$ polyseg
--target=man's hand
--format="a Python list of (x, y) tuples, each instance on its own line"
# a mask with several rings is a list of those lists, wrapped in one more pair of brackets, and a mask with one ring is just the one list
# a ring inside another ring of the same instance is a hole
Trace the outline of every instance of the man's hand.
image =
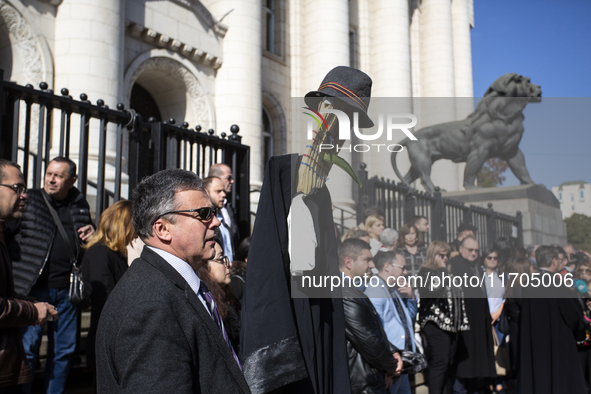
[(406, 287), (399, 287), (398, 290), (400, 293), (405, 295), (409, 297), (410, 298), (414, 299), (414, 293), (412, 287), (408, 286), (404, 286)]
[(93, 226), (89, 224), (78, 229), (78, 233), (79, 237), (82, 241), (86, 242), (91, 235), (94, 234), (95, 230)]
[(401, 357), (399, 353), (393, 353), (393, 355), (395, 359), (397, 362), (397, 367), (395, 371), (391, 371), (390, 374), (395, 377), (400, 375), (403, 367), (403, 362)]
[(53, 305), (43, 302), (33, 303), (38, 312), (38, 319), (36, 324), (41, 326), (47, 321), (56, 321), (58, 318), (58, 313), (56, 309)]
[(499, 309), (496, 312), (492, 313), (491, 314), (492, 321), (491, 324), (494, 325), (501, 315), (504, 307), (504, 302)]

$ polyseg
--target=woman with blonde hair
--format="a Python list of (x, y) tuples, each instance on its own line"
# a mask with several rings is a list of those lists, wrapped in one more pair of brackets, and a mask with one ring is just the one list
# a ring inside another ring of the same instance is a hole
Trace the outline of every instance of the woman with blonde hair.
[(377, 216), (371, 215), (366, 218), (365, 225), (365, 230), (369, 233), (370, 239), (369, 245), (370, 244), (372, 256), (374, 256), (382, 245), (379, 239), (381, 234), (384, 229), (384, 220)]
[(398, 234), (398, 246), (397, 250), (403, 253), (406, 260), (407, 270), (409, 275), (413, 276), (417, 274), (420, 266), (425, 262), (427, 249), (423, 244), (422, 236), (415, 225), (411, 223), (407, 223), (400, 228)]
[(87, 358), (87, 363), (90, 367), (95, 368), (94, 345), (99, 318), (106, 301), (116, 284), (121, 278), (127, 269), (127, 246), (135, 236), (132, 219), (131, 201), (123, 200), (112, 205), (103, 212), (98, 223), (97, 231), (92, 235), (85, 246), (86, 250), (81, 266), (86, 292), (90, 295), (91, 307), (91, 322), (86, 342)]
[[(453, 277), (448, 271), (447, 265), (450, 254), (450, 247), (447, 243), (439, 241), (433, 241), (427, 250), (425, 260), (421, 266), (418, 273), (423, 282), (419, 289), (420, 296), (419, 315), (418, 321), (427, 344), (428, 366), (427, 372), (428, 378), (429, 393), (436, 394), (443, 393), (448, 379), (449, 370), (452, 366), (459, 332), (469, 330), (469, 324), (464, 305), (464, 297), (462, 289), (452, 285)], [(443, 277), (447, 277), (444, 282)]]

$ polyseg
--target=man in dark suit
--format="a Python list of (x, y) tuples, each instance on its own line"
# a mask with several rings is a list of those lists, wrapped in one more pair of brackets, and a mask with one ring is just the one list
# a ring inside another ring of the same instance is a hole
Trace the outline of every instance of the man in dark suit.
[(223, 201), (222, 207), (219, 211), (218, 219), (221, 216), (231, 232), (233, 245), (236, 247), (240, 244), (241, 240), (239, 232), (238, 225), (235, 215), (234, 208), (228, 199), (232, 192), (234, 181), (232, 170), (229, 166), (221, 163), (216, 163), (211, 166), (209, 172), (208, 177), (218, 177), (222, 182), (226, 196)]
[(195, 273), (200, 266), (214, 257), (214, 233), (220, 222), (215, 216), (211, 201), (203, 188), (201, 179), (191, 172), (177, 169), (168, 169), (155, 174), (139, 183), (132, 195), (133, 222), (136, 232), (146, 244), (140, 258), (135, 260), (112, 292), (103, 310), (99, 324), (96, 343), (97, 375), (98, 393), (250, 393), (237, 358), (230, 344), (213, 297)]

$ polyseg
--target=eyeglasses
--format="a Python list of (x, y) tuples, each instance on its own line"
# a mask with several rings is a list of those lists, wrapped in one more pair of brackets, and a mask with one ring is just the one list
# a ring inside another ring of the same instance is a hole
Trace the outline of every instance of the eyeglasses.
[(234, 180), (234, 177), (231, 175), (228, 176), (224, 178), (228, 181)]
[(210, 261), (212, 261), (223, 265), (227, 268), (231, 267), (230, 266), (230, 261), (228, 257), (226, 256), (221, 256), (217, 258)]
[(450, 254), (448, 253), (438, 253), (438, 257), (439, 255), (442, 259), (444, 258), (448, 258), (449, 260)]
[(462, 246), (462, 248), (466, 250), (471, 253), (478, 253), (479, 251), (479, 249), (478, 248), (474, 249), (466, 248)]
[(0, 186), (4, 186), (10, 188), (16, 192), (19, 196), (21, 196), (27, 193), (27, 188), (23, 185), (13, 184), (15, 185), (0, 184)]
[(496, 256), (487, 256), (486, 259), (489, 260), (498, 260), (498, 257)]
[(185, 210), (181, 210), (169, 211), (157, 216), (156, 218), (152, 220), (151, 225), (153, 225), (157, 220), (163, 216), (170, 214), (177, 213), (187, 213), (196, 212), (200, 221), (205, 222), (209, 222), (213, 217), (217, 211), (215, 208), (209, 207), (204, 207), (202, 208)]
[(406, 268), (406, 265), (397, 265), (399, 264), (390, 263), (391, 266), (401, 268), (403, 271), (406, 270), (407, 266)]

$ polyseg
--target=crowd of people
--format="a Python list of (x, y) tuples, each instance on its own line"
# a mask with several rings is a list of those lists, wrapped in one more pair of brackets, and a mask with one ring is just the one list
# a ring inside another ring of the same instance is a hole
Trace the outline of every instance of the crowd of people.
[[(76, 187), (76, 164), (65, 157), (55, 157), (46, 167), (43, 189), (27, 189), (19, 165), (0, 159), (0, 202), (1, 237), (0, 242), (1, 271), (0, 300), (0, 393), (31, 393), (32, 372), (39, 367), (39, 355), (42, 336), (46, 331), (48, 341), (44, 384), (46, 393), (64, 393), (69, 370), (79, 342), (81, 310), (88, 306), (91, 310), (90, 325), (86, 339), (86, 363), (91, 370), (100, 372), (101, 355), (96, 352), (102, 340), (99, 322), (111, 295), (145, 245), (150, 250), (157, 242), (145, 242), (149, 237), (156, 238), (160, 244), (159, 252), (165, 260), (174, 256), (191, 264), (203, 286), (195, 288), (199, 298), (207, 307), (233, 356), (233, 362), (238, 363), (237, 351), (240, 337), (240, 309), (250, 237), (240, 240), (233, 210), (226, 198), (234, 183), (231, 169), (223, 164), (214, 164), (210, 169), (210, 176), (202, 181), (193, 174), (180, 170), (161, 175), (152, 193), (136, 192), (136, 199), (117, 201), (103, 212), (96, 228), (92, 222), (88, 203)], [(175, 222), (173, 214), (189, 217), (208, 224), (206, 244), (199, 247), (199, 230), (192, 234), (190, 228), (184, 229), (184, 236), (177, 231), (154, 234), (152, 227), (158, 227), (164, 217), (170, 225)], [(84, 303), (70, 301), (70, 277), (74, 267), (81, 270), (84, 284)], [(193, 189), (201, 208), (182, 210), (176, 195)], [(141, 346), (127, 355), (143, 357)], [(186, 273), (181, 263), (171, 266), (181, 274)], [(172, 187), (162, 199), (162, 189), (166, 183)], [(137, 214), (140, 199), (143, 205), (141, 216)], [(152, 215), (152, 222), (145, 223), (145, 215)], [(95, 389), (99, 389), (100, 381), (95, 379)], [(145, 328), (138, 318), (138, 329)], [(141, 309), (137, 303), (132, 309)]]
[[(504, 393), (508, 392), (535, 393), (590, 392), (591, 348), (590, 324), (591, 290), (591, 253), (577, 250), (571, 245), (535, 245), (526, 249), (512, 246), (506, 239), (500, 239), (490, 248), (482, 249), (477, 239), (477, 228), (466, 222), (457, 228), (457, 238), (449, 244), (442, 241), (422, 242), (428, 230), (428, 219), (419, 215), (397, 230), (384, 227), (384, 215), (377, 208), (366, 211), (367, 220), (343, 235), (342, 246), (354, 239), (368, 249), (373, 258), (358, 275), (378, 275), (381, 286), (365, 288), (365, 294), (373, 304), (390, 342), (402, 350), (415, 352), (419, 343), (429, 363), (423, 374), (430, 393)], [(388, 393), (411, 393), (410, 381), (402, 378), (397, 385), (390, 386)], [(417, 276), (422, 279), (416, 287), (387, 285), (389, 276), (392, 283), (418, 283), (411, 281), (397, 281), (401, 277)], [(449, 285), (464, 277), (482, 279), (474, 282), (459, 281), (460, 285)], [(386, 382), (392, 371), (382, 369)], [(448, 277), (449, 282), (428, 279)], [(396, 241), (392, 242), (392, 235), (397, 233)]]
[[(81, 268), (84, 285), (84, 295), (91, 310), (91, 322), (86, 342), (86, 362), (95, 373), (95, 390), (101, 393), (134, 392), (205, 392), (209, 393), (260, 392), (247, 382), (240, 352), (241, 326), (250, 238), (241, 237), (228, 196), (233, 190), (234, 179), (230, 166), (215, 163), (204, 180), (185, 170), (167, 169), (146, 178), (134, 189), (130, 199), (117, 202), (103, 212), (95, 229), (87, 201), (76, 187), (76, 164), (67, 158), (57, 157), (46, 168), (43, 188), (27, 190), (20, 168), (12, 162), (0, 159), (0, 361), (0, 393), (30, 393), (33, 370), (37, 368), (42, 335), (45, 326), (48, 340), (45, 385), (46, 393), (63, 393), (77, 343), (81, 305), (70, 300), (72, 270)], [(462, 222), (454, 242), (430, 241), (428, 217), (418, 216), (397, 229), (385, 228), (384, 214), (377, 208), (369, 210), (362, 225), (351, 229), (337, 242), (334, 255), (343, 283), (342, 302), (350, 387), (353, 393), (413, 393), (416, 372), (422, 371), (429, 393), (504, 393), (510, 389), (520, 393), (590, 393), (591, 359), (591, 255), (571, 246), (545, 245), (522, 249), (502, 240), (486, 250), (478, 241), (476, 227)], [(355, 279), (374, 277), (373, 285), (357, 285)], [(541, 286), (532, 285), (546, 274), (553, 280)], [(419, 285), (407, 278), (423, 278)], [(469, 277), (484, 278), (473, 284)]]

